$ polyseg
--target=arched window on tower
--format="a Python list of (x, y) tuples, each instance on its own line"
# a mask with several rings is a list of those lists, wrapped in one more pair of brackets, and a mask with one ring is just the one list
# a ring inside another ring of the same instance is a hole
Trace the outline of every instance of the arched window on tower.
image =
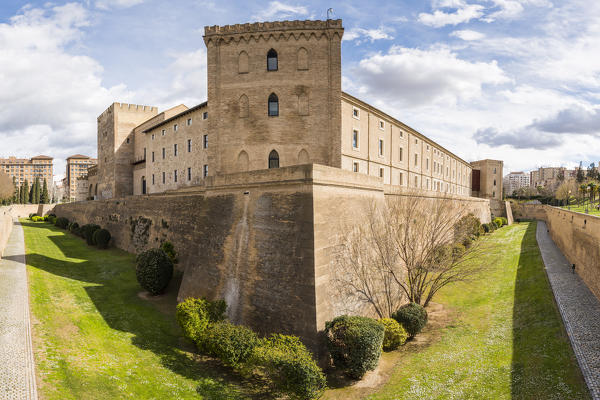
[(249, 101), (247, 96), (246, 95), (242, 95), (239, 100), (239, 116), (240, 118), (244, 118), (248, 117), (249, 113)]
[(239, 53), (238, 71), (241, 75), (243, 73), (248, 73), (248, 66), (249, 62), (248, 61), (248, 55), (246, 51), (243, 51)]
[(277, 53), (274, 49), (270, 49), (267, 54), (267, 70), (270, 71), (277, 71), (278, 69), (278, 57)]
[(301, 47), (298, 51), (297, 56), (297, 69), (300, 70), (307, 70), (309, 69), (308, 62), (308, 53), (306, 49)]
[(278, 98), (276, 94), (273, 93), (269, 96), (268, 101), (268, 116), (278, 116), (279, 114), (279, 105)]
[(269, 161), (268, 159), (269, 165), (269, 169), (274, 168), (279, 168), (279, 156), (276, 150), (272, 150), (269, 155)]

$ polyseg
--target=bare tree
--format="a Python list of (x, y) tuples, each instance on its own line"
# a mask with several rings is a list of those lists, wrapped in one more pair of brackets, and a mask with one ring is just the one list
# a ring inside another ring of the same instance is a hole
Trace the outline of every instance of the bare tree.
[(9, 198), (13, 196), (15, 192), (15, 188), (11, 179), (8, 175), (1, 171), (0, 172), (0, 200), (8, 199)]
[(364, 220), (346, 230), (338, 250), (334, 279), (338, 291), (358, 303), (368, 304), (381, 317), (388, 317), (406, 300), (427, 306), (439, 289), (451, 283), (472, 280), (485, 267), (474, 260), (482, 251), (481, 241), (475, 240), (479, 233), (480, 222), (469, 213), (465, 203), (448, 198), (425, 198), (415, 195), (405, 195), (388, 198), (385, 205), (376, 206), (371, 202), (365, 209)]

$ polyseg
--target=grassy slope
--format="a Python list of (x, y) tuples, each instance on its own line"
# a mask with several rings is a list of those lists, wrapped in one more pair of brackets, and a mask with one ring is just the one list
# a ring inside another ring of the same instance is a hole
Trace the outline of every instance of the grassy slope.
[(434, 300), (457, 311), (459, 317), (444, 330), (441, 340), (424, 351), (402, 357), (388, 384), (371, 398), (376, 399), (402, 398), (411, 399), (465, 399), (469, 398), (498, 399), (586, 399), (588, 395), (551, 293), (535, 237), (535, 223), (514, 225), (497, 231), (486, 239), (494, 246), (481, 262), (491, 267), (484, 278), (473, 284), (461, 284), (448, 287)]
[(163, 399), (201, 398), (200, 394), (210, 399), (227, 399), (240, 397), (239, 388), (221, 368), (208, 360), (198, 360), (188, 351), (172, 315), (161, 313), (154, 304), (137, 296), (140, 290), (135, 278), (132, 255), (116, 249), (100, 251), (87, 246), (83, 241), (46, 223), (24, 222), (32, 312), (34, 321), (35, 355), (38, 371), (38, 385), (42, 399), (106, 399), (110, 398)]

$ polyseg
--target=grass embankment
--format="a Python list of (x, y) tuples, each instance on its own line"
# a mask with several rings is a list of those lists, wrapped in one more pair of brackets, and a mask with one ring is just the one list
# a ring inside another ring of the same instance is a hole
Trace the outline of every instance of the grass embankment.
[(134, 256), (116, 249), (100, 250), (87, 246), (84, 241), (47, 223), (22, 221), (24, 225), (29, 276), (35, 355), (40, 397), (44, 399), (115, 399), (120, 398), (151, 399), (184, 399), (188, 398), (225, 399), (260, 397), (263, 389), (232, 374), (214, 361), (194, 355), (193, 350), (183, 339), (174, 318), (175, 289), (168, 295), (149, 301), (139, 297), (141, 290), (137, 283), (134, 270)]
[(548, 283), (535, 237), (536, 222), (505, 227), (482, 239), (490, 249), (477, 261), (490, 267), (476, 282), (447, 286), (433, 301), (443, 305), (444, 312), (432, 318), (432, 322), (415, 342), (409, 343), (396, 352), (384, 354), (382, 363), (396, 363), (386, 384), (376, 389), (345, 388), (329, 391), (327, 398), (349, 399), (366, 396), (370, 399), (587, 399), (589, 396), (566, 335)]
[(600, 216), (600, 210), (597, 209), (598, 203), (599, 202), (595, 202), (591, 205), (588, 199), (584, 203), (578, 204), (572, 204), (569, 206), (561, 206), (561, 208), (568, 209), (571, 211), (579, 212), (582, 213), (586, 213), (586, 209), (587, 207), (588, 214), (598, 216)]

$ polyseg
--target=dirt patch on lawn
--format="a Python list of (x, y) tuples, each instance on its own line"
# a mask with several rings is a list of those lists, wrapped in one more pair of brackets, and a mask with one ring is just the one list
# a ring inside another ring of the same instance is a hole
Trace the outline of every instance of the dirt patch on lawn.
[(422, 332), (397, 350), (387, 353), (383, 353), (378, 366), (376, 370), (368, 372), (361, 381), (354, 381), (347, 378), (342, 374), (332, 369), (328, 371), (328, 386), (333, 390), (328, 390), (325, 394), (323, 398), (328, 400), (339, 399), (361, 399), (374, 393), (381, 387), (388, 382), (396, 367), (407, 354), (419, 352), (440, 340), (443, 329), (452, 323), (457, 317), (456, 312), (439, 303), (432, 303), (427, 307), (428, 315), (428, 323)]

